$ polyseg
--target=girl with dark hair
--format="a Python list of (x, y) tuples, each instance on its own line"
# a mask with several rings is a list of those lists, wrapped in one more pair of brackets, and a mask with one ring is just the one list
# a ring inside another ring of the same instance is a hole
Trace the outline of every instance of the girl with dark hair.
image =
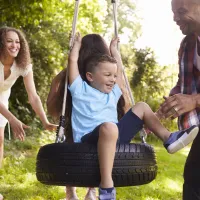
[[(82, 39), (80, 51), (79, 50), (78, 66), (80, 74), (83, 80), (87, 81), (85, 74), (85, 68), (84, 63), (91, 55), (102, 54), (111, 55), (110, 50), (107, 45), (104, 39), (98, 34), (86, 34)], [(63, 99), (65, 83), (66, 69), (64, 69), (53, 79), (51, 87), (47, 101), (47, 107), (49, 114), (53, 117), (58, 120), (60, 115), (61, 115)], [(71, 114), (72, 104), (71, 95), (69, 90), (67, 95), (66, 112), (66, 125), (65, 130), (66, 142), (73, 142), (71, 123)], [(124, 83), (124, 89), (122, 89), (123, 94), (120, 99), (118, 103), (118, 120), (122, 117), (130, 107), (127, 91), (125, 88), (125, 81)], [(77, 200), (78, 198), (76, 194), (76, 188), (72, 187), (66, 187), (66, 200)], [(95, 189), (90, 187), (84, 200), (96, 200)]]
[(25, 132), (24, 129), (29, 127), (15, 117), (8, 109), (8, 102), (11, 92), (11, 88), (20, 75), (22, 76), (28, 96), (29, 101), (36, 114), (38, 115), (45, 129), (53, 131), (57, 126), (53, 124), (49, 123), (45, 113), (40, 99), (37, 94), (34, 82), (29, 47), (24, 35), (20, 30), (10, 27), (1, 27), (0, 30), (0, 166), (1, 166), (3, 158), (4, 129), (8, 121), (10, 123), (14, 138), (17, 138), (23, 141), (25, 136)]

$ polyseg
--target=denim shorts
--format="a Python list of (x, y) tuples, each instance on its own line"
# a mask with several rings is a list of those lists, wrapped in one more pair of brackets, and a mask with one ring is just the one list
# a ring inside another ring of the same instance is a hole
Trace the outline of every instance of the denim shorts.
[[(143, 127), (144, 122), (138, 116), (133, 113), (131, 109), (119, 120), (120, 121), (116, 124), (119, 130), (119, 132), (118, 143), (122, 144), (126, 143), (130, 143), (133, 138)], [(102, 124), (100, 124), (91, 132), (85, 135), (81, 138), (81, 141), (82, 143), (97, 144), (99, 136), (99, 129)]]

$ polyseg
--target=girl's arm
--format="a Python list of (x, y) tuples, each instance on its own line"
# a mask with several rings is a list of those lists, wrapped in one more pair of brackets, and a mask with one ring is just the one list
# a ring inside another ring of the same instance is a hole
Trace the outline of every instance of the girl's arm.
[[(123, 108), (124, 112), (127, 112), (131, 107), (131, 102), (130, 95), (128, 91), (125, 79), (123, 73), (124, 67), (121, 58), (121, 56), (118, 50), (117, 51), (117, 46), (119, 42), (119, 38), (113, 38), (110, 44), (110, 50), (112, 57), (114, 57), (117, 61), (117, 70), (118, 68), (117, 74), (117, 78), (116, 82), (122, 91), (124, 100), (125, 101), (124, 104)], [(129, 85), (128, 87), (130, 87)]]
[(0, 101), (0, 112), (9, 122), (11, 126), (13, 134), (14, 134), (14, 138), (17, 138), (23, 141), (24, 139), (25, 134), (24, 129), (25, 128), (30, 128), (24, 124), (13, 115)]
[(119, 86), (120, 88), (124, 88), (125, 85), (123, 84), (125, 83), (123, 77), (123, 64), (121, 58), (121, 56), (117, 48), (117, 46), (119, 42), (119, 38), (117, 37), (115, 38), (113, 38), (110, 44), (110, 50), (112, 57), (114, 57), (116, 59), (117, 63), (117, 78), (116, 82)]
[(33, 72), (31, 71), (23, 78), (25, 86), (28, 96), (29, 102), (31, 105), (36, 114), (37, 114), (42, 122), (44, 128), (51, 131), (56, 129), (57, 127), (58, 126), (50, 123), (49, 122), (44, 111), (40, 98), (37, 93), (36, 90), (34, 81), (33, 76)]
[(67, 68), (65, 68), (58, 74), (56, 76), (52, 81), (49, 93), (47, 99), (46, 103), (48, 112), (51, 116), (57, 119), (58, 119), (61, 113), (62, 109), (62, 103), (64, 94), (65, 80)]
[(75, 79), (79, 76), (78, 61), (79, 52), (81, 45), (81, 40), (82, 40), (80, 35), (81, 34), (77, 33), (74, 40), (74, 44), (72, 49), (69, 55), (68, 61), (69, 73), (69, 85), (71, 85)]

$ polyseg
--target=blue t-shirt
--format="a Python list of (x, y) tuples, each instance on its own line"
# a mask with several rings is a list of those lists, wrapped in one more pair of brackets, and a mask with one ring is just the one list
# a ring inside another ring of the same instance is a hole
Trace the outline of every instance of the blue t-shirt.
[(118, 122), (117, 115), (117, 104), (120, 97), (122, 93), (118, 85), (116, 83), (111, 92), (107, 94), (100, 91), (88, 85), (79, 75), (69, 87), (72, 97), (72, 118), (71, 116), (72, 126), (73, 136), (74, 142), (81, 142), (81, 138), (86, 134), (92, 131), (99, 125), (105, 122), (111, 122), (116, 123)]

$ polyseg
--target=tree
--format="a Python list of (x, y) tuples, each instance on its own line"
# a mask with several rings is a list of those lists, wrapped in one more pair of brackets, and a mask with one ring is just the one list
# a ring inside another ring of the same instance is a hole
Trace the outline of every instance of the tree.
[[(45, 103), (50, 86), (51, 81), (54, 76), (66, 66), (69, 40), (69, 35), (71, 30), (75, 0), (2, 0), (0, 6), (1, 15), (0, 16), (0, 26), (10, 26), (21, 29), (26, 35), (30, 47), (33, 64), (34, 76), (37, 90), (41, 98), (43, 103)], [(109, 41), (113, 32), (113, 21), (111, 1), (91, 0), (81, 0), (79, 7), (79, 11), (77, 28), (83, 36), (88, 33), (97, 33), (106, 35), (109, 34)], [(136, 10), (136, 6), (133, 0), (120, 0), (118, 6), (118, 17), (119, 33), (129, 32), (129, 37), (132, 46), (140, 31), (140, 25), (135, 10)], [(26, 93), (24, 93), (24, 87), (21, 79), (20, 78), (12, 89), (12, 93), (10, 101), (10, 107), (13, 113), (23, 121), (26, 123), (31, 123), (33, 118), (36, 121), (38, 121), (28, 103)]]
[[(33, 63), (34, 77), (37, 90), (44, 103), (45, 103), (52, 78), (65, 67), (67, 58), (69, 39), (69, 35), (71, 31), (72, 22), (74, 10), (74, 5), (75, 1), (69, 0), (26, 0), (2, 0), (0, 6), (1, 13), (0, 20), (0, 26), (12, 26), (21, 29), (25, 33), (30, 46), (31, 54)], [(83, 35), (87, 33), (97, 32), (100, 33), (103, 28), (103, 22), (105, 15), (105, 13), (103, 9), (106, 3), (99, 5), (97, 0), (82, 0), (80, 6), (77, 28)], [(27, 97), (24, 91), (24, 87), (21, 79), (20, 78), (12, 89), (12, 95), (10, 101), (10, 107), (13, 113), (23, 121), (26, 123), (30, 123), (35, 115), (27, 101)]]
[[(131, 81), (131, 84), (135, 99), (136, 102), (141, 101), (143, 101), (149, 104), (153, 111), (156, 112), (160, 105), (163, 101), (163, 95), (167, 96), (171, 87), (171, 79), (173, 75), (173, 74), (169, 76), (168, 70), (168, 66), (159, 66), (155, 59), (155, 57), (154, 52), (149, 48), (145, 48), (147, 49), (134, 49), (134, 60), (135, 66), (131, 69), (133, 69)], [(171, 130), (177, 130), (177, 126), (175, 121), (167, 120), (162, 120), (163, 125)]]
[[(117, 23), (119, 35), (121, 35), (126, 34), (127, 40), (129, 44), (133, 45), (137, 38), (140, 36), (141, 32), (141, 28), (140, 19), (137, 15), (137, 13), (136, 4), (134, 0), (117, 0)], [(106, 19), (104, 23), (105, 25), (105, 35), (107, 38), (111, 38), (114, 33), (113, 16), (113, 8), (110, 0), (109, 2), (108, 0), (107, 14)]]

